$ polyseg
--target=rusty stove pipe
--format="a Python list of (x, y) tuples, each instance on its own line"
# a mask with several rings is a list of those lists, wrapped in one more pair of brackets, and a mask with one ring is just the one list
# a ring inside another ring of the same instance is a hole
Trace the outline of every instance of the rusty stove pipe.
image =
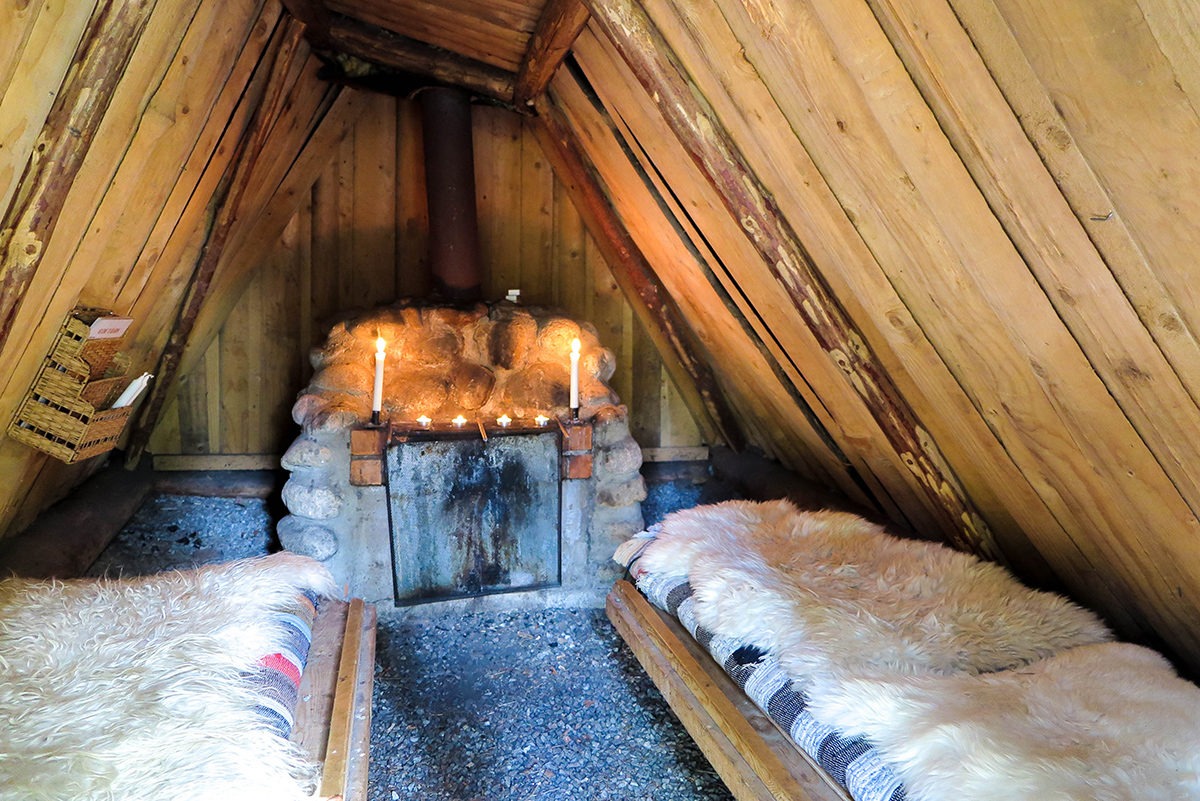
[(422, 109), (424, 148), (429, 219), (429, 255), (434, 293), (453, 303), (472, 303), (482, 297), (482, 262), (478, 233), (470, 103), (467, 93), (454, 88), (432, 87), (421, 91), (419, 95)]

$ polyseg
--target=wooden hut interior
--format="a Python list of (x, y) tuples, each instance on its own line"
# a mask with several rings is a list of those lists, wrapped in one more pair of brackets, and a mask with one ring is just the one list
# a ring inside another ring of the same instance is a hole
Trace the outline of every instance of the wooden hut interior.
[[(515, 419), (542, 412), (519, 392), (544, 380), (563, 530), (545, 576), (535, 564), (505, 569), (505, 591), (562, 584), (599, 605), (618, 574), (611, 551), (642, 529), (640, 465), (701, 464), (756, 502), (788, 495), (800, 506), (851, 509), (897, 534), (1002, 565), (1028, 587), (1062, 594), (1099, 617), (1119, 640), (1159, 651), (1184, 678), (1200, 676), (1200, 311), (1193, 255), (1200, 247), (1200, 9), (1176, 0), (405, 0), (21, 0), (0, 8), (0, 417), (0, 553), (16, 573), (79, 575), (162, 475), (291, 470), (280, 540), (328, 565), (344, 594), (367, 601), (336, 639), (368, 637), (374, 610), (403, 599), (382, 551), (401, 547), (387, 530), (355, 541), (328, 519), (353, 506), (343, 528), (368, 530), (402, 514), (397, 500), (367, 508), (403, 470), (382, 449), (448, 423), (454, 404), (477, 410), (484, 442), (502, 406), (440, 394), (430, 423), (392, 389), (419, 384), (400, 362), (450, 318), (486, 328), (492, 360), (469, 375), (509, 373), (524, 325), (553, 352), (503, 389)], [(711, 675), (688, 636), (620, 584), (609, 612), (652, 676), (737, 798), (847, 798), (762, 731), (774, 725)], [(467, 198), (469, 231), (439, 235), (438, 184), (447, 158)], [(309, 456), (327, 445), (321, 435), (350, 442), (333, 480), (353, 501), (312, 485)], [(63, 390), (64, 348), (81, 338), (104, 354), (100, 371)], [(83, 496), (95, 518), (47, 529), (56, 508)], [(583, 400), (567, 384), (570, 337), (583, 338)], [(381, 422), (370, 382), (376, 336), (388, 374)], [(115, 393), (144, 372), (153, 377), (130, 405), (106, 413)], [(430, 118), (436, 97), (449, 97), (466, 130)], [(361, 386), (331, 400), (333, 373), (361, 376)], [(50, 406), (80, 430), (65, 434), (35, 415)], [(1200, 798), (1200, 757), (1190, 756), (1190, 791)], [(940, 798), (918, 785), (908, 798)]]

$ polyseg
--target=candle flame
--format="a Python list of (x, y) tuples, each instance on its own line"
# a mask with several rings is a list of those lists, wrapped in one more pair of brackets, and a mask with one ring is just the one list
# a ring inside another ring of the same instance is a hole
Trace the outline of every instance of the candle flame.
[(457, 427), (462, 427), (467, 421), (465, 417), (460, 414), (454, 418), (451, 422)]
[(428, 426), (432, 422), (430, 418), (423, 414), (415, 420), (422, 426)]
[(507, 414), (503, 414), (495, 420), (502, 427), (506, 427), (513, 421)]
[(538, 426), (544, 426), (550, 419), (544, 415), (540, 414), (535, 417), (535, 421)]
[(378, 337), (376, 341), (377, 352), (381, 354), (385, 352), (386, 342), (383, 337)]
[(571, 343), (571, 349), (572, 353), (576, 354), (580, 353), (581, 347), (581, 343), (579, 338), (574, 338)]

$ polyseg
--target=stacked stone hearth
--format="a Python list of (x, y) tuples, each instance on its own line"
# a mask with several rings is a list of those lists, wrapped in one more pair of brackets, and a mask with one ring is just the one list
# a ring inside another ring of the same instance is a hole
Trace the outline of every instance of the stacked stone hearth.
[(642, 527), (641, 503), (646, 493), (640, 472), (642, 452), (628, 431), (627, 412), (607, 383), (615, 371), (614, 355), (600, 344), (594, 329), (548, 310), (505, 303), (462, 309), (404, 303), (348, 318), (332, 327), (324, 347), (313, 351), (311, 360), (316, 373), (293, 407), (293, 417), (303, 430), (281, 460), (291, 474), (282, 495), (289, 513), (277, 525), (283, 547), (322, 560), (352, 593), (377, 602), (394, 598), (386, 490), (382, 487), (350, 485), (349, 431), (370, 422), (377, 336), (386, 341), (383, 419), (394, 427), (416, 429), (421, 416), (445, 422), (460, 414), (469, 419), (493, 420), (501, 415), (528, 420), (540, 415), (563, 418), (568, 415), (570, 342), (580, 338), (580, 418), (593, 424), (594, 461), (592, 478), (564, 482), (562, 501), (562, 598), (598, 603), (615, 575), (609, 559), (616, 544)]

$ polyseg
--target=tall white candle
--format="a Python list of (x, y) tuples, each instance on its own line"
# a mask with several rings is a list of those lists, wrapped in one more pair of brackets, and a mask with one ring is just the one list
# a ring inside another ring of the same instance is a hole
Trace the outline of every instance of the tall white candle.
[(381, 412), (383, 388), (383, 376), (386, 342), (381, 336), (376, 340), (377, 350), (375, 357), (375, 364), (374, 385), (372, 405), (372, 411), (376, 413)]
[(570, 366), (570, 380), (569, 405), (571, 409), (577, 409), (579, 406), (579, 364), (581, 344), (579, 338), (574, 338), (571, 343)]

